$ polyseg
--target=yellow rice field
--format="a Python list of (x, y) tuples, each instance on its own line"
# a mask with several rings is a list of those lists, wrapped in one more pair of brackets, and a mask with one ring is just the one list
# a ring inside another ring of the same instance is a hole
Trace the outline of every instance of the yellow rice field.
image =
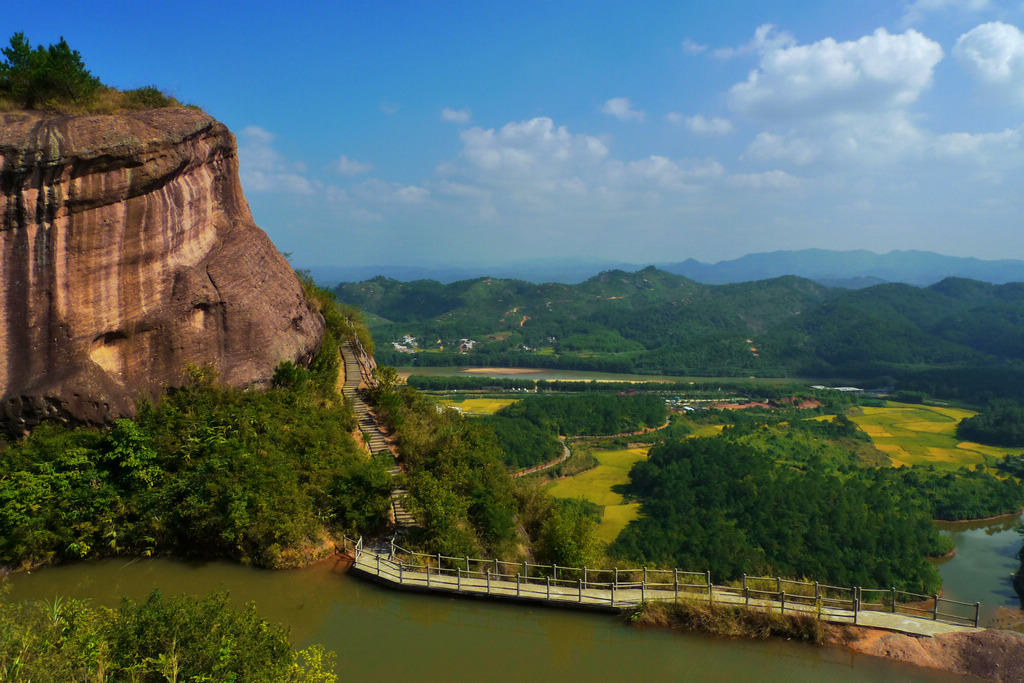
[(439, 399), (440, 403), (447, 406), (460, 408), (464, 414), (491, 415), (503, 408), (516, 402), (516, 399), (507, 398), (468, 398), (462, 399), (461, 397), (457, 400), (449, 396), (444, 396)]
[(888, 402), (885, 407), (862, 407), (861, 414), (849, 416), (872, 440), (875, 446), (891, 458), (894, 466), (914, 465), (931, 463), (938, 469), (955, 469), (965, 465), (988, 464), (985, 459), (1000, 458), (1015, 451), (958, 440), (955, 429), (961, 419), (973, 416), (974, 412), (957, 408), (904, 404)]
[(544, 487), (553, 495), (560, 498), (571, 498), (582, 497), (603, 508), (601, 521), (597, 533), (598, 537), (605, 542), (612, 542), (628, 523), (639, 516), (639, 503), (624, 503), (621, 495), (612, 490), (613, 486), (629, 483), (628, 473), (634, 464), (646, 458), (649, 447), (618, 450), (594, 451), (593, 455), (599, 463), (597, 467), (574, 476), (556, 481)]

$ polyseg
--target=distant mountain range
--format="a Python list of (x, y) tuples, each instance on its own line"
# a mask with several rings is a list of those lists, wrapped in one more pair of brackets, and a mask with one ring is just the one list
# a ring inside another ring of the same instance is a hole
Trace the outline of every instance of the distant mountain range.
[(975, 258), (947, 256), (925, 251), (893, 251), (886, 254), (877, 254), (866, 250), (844, 251), (807, 249), (797, 251), (780, 251), (747, 255), (734, 260), (708, 264), (691, 259), (679, 263), (661, 265), (661, 269), (707, 284), (723, 284), (766, 279), (787, 275), (794, 275), (814, 280), (822, 284), (850, 288), (861, 288), (884, 282), (896, 282), (928, 287), (950, 276), (997, 284), (1024, 281), (1024, 260), (997, 260), (987, 261)]
[(377, 361), (389, 365), (468, 365), (553, 368), (683, 376), (847, 378), (870, 387), (891, 386), (981, 402), (998, 395), (1024, 398), (1024, 283), (991, 284), (965, 278), (947, 278), (926, 288), (892, 282), (858, 290), (830, 288), (806, 278), (791, 276), (717, 285), (705, 284), (651, 266), (635, 272), (609, 269), (577, 285), (481, 277), (445, 284), (430, 279), (406, 282), (380, 277), (334, 288), (339, 301), (362, 309), (377, 342)]
[[(674, 263), (662, 262), (653, 264), (663, 271), (680, 275), (704, 284), (725, 284), (762, 280), (788, 275), (800, 276), (830, 287), (858, 289), (889, 281), (927, 287), (948, 277), (957, 277), (995, 284), (1024, 281), (1024, 260), (984, 260), (971, 257), (956, 257), (914, 250), (877, 254), (866, 250), (840, 251), (820, 249), (800, 250), (750, 254), (736, 259), (709, 264), (692, 259)], [(321, 266), (308, 269), (316, 281), (329, 286), (344, 282), (358, 282), (379, 276), (405, 281), (428, 279), (446, 283), (481, 277), (510, 278), (538, 283), (549, 282), (576, 284), (606, 270), (636, 271), (649, 264), (639, 264), (561, 259), (540, 259), (496, 266), (352, 266)]]

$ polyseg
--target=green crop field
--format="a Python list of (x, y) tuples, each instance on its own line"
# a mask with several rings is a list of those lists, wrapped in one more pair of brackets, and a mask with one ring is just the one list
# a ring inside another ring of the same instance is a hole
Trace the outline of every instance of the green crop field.
[(888, 402), (885, 407), (863, 407), (860, 414), (851, 414), (851, 418), (872, 440), (875, 446), (890, 457), (894, 466), (914, 465), (930, 463), (938, 469), (955, 469), (964, 465), (987, 464), (985, 459), (999, 458), (1016, 451), (1009, 449), (986, 446), (977, 443), (961, 441), (956, 436), (956, 426), (962, 418), (974, 416), (974, 412), (957, 408), (904, 404)]
[(691, 438), (701, 438), (714, 436), (722, 432), (724, 425), (705, 425), (698, 428), (688, 436)]
[(597, 531), (597, 537), (603, 542), (609, 544), (615, 540), (629, 522), (639, 517), (640, 509), (640, 503), (626, 503), (617, 505), (605, 507), (600, 525)]
[(613, 486), (628, 483), (630, 470), (634, 464), (646, 458), (648, 447), (621, 450), (597, 450), (592, 453), (600, 465), (578, 475), (556, 481), (546, 487), (552, 495), (562, 498), (571, 498), (582, 497), (603, 508), (601, 521), (597, 534), (602, 541), (609, 542), (613, 541), (627, 524), (639, 516), (639, 504), (635, 503), (627, 504), (623, 502), (622, 496), (612, 490)]

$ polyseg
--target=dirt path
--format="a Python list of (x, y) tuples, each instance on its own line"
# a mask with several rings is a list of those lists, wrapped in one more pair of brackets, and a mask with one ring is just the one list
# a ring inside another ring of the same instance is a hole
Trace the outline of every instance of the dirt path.
[[(563, 462), (569, 458), (571, 454), (567, 444), (569, 440), (565, 437), (559, 437), (563, 442), (563, 455), (550, 461), (512, 473), (510, 476), (516, 478), (524, 476), (551, 468)], [(647, 427), (639, 431), (609, 435), (583, 436), (571, 437), (575, 439), (609, 439), (627, 436), (634, 436), (660, 430), (667, 428), (670, 424), (671, 419), (669, 417), (663, 425), (655, 427)]]
[(515, 472), (510, 475), (513, 478), (517, 478), (553, 467), (566, 460), (570, 457), (571, 453), (564, 438), (562, 438), (563, 454), (559, 457), (548, 462)]

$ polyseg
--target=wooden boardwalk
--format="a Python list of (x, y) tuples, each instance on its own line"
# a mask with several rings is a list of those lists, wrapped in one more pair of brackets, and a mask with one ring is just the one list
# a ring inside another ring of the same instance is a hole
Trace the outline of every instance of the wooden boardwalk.
[[(389, 460), (389, 471), (394, 478), (402, 472), (396, 455), (389, 446), (379, 424), (360, 394), (360, 388), (364, 381), (364, 369), (359, 361), (360, 354), (351, 341), (342, 345), (341, 353), (344, 364), (345, 379), (342, 388), (342, 395), (351, 402), (359, 428), (373, 457), (383, 457)], [(404, 506), (404, 501), (408, 494), (404, 488), (396, 488), (392, 493), (392, 513), (395, 526), (400, 529), (407, 529), (417, 525), (415, 518)]]
[[(612, 612), (619, 612), (647, 601), (695, 601), (796, 614), (809, 614), (831, 623), (867, 626), (920, 636), (929, 636), (948, 632), (977, 630), (978, 606), (941, 599), (926, 609), (884, 601), (874, 604), (861, 603), (857, 588), (837, 589), (833, 587), (771, 579), (771, 583), (800, 585), (806, 589), (799, 593), (787, 593), (784, 587), (779, 590), (764, 590), (751, 587), (719, 586), (710, 583), (708, 574), (675, 570), (623, 569), (580, 569), (467, 558), (449, 558), (406, 551), (394, 545), (378, 549), (364, 548), (362, 542), (346, 539), (344, 551), (353, 561), (350, 572), (396, 589)], [(948, 608), (958, 606), (965, 608), (960, 615), (940, 611), (940, 601)]]

